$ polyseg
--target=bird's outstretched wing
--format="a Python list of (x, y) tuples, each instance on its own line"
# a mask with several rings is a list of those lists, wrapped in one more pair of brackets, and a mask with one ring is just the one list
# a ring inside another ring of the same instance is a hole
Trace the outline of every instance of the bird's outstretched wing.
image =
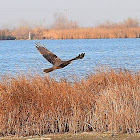
[(78, 59), (82, 59), (85, 55), (85, 53), (82, 53), (80, 54), (76, 57), (72, 59), (68, 60), (68, 62), (70, 62)]
[(60, 63), (61, 61), (61, 59), (59, 58), (54, 54), (47, 49), (46, 50), (45, 46), (43, 46), (39, 43), (35, 43), (35, 45), (37, 49), (42, 55), (42, 56), (52, 64), (55, 65), (56, 63)]

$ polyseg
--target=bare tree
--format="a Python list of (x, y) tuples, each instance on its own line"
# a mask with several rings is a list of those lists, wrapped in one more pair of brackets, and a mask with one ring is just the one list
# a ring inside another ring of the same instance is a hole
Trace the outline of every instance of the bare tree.
[(138, 19), (130, 18), (128, 18), (125, 20), (124, 21), (122, 24), (124, 27), (138, 27), (139, 26), (139, 22)]
[(69, 20), (64, 16), (66, 15), (60, 14), (55, 13), (54, 16), (54, 22), (51, 27), (55, 29), (67, 29), (78, 28), (78, 25), (76, 21)]

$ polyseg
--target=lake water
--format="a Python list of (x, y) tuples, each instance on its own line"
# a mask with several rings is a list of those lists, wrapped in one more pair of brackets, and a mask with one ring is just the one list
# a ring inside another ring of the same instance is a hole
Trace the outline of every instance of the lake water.
[[(136, 71), (140, 70), (140, 39), (83, 39), (85, 40), (80, 39), (78, 40), (39, 40), (39, 42), (46, 45), (47, 48), (54, 53), (60, 58), (65, 60), (70, 59), (76, 56), (80, 53), (86, 53), (85, 57), (81, 60), (73, 61), (73, 63), (62, 69), (56, 70), (50, 73), (50, 75), (55, 75), (63, 77), (68, 77), (74, 75), (83, 76), (90, 72), (94, 72), (94, 70), (98, 67), (96, 66), (105, 65), (109, 66), (113, 68), (124, 68), (130, 70)], [(9, 73), (13, 75), (19, 72), (25, 73), (28, 72), (33, 73), (37, 73), (43, 75), (45, 74), (42, 71), (43, 69), (51, 67), (52, 65), (44, 59), (36, 49), (34, 45), (38, 40), (15, 40), (13, 41), (0, 41), (0, 74), (5, 74)]]

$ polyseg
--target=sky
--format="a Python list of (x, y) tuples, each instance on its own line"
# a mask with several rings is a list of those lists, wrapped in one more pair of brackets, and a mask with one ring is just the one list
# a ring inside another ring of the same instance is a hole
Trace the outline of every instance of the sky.
[(135, 18), (139, 20), (140, 22), (140, 0), (0, 0), (0, 28), (5, 27), (12, 27), (17, 26), (22, 24), (37, 25), (41, 25), (47, 27), (51, 25), (53, 23), (55, 14), (62, 14), (66, 15), (66, 8), (67, 10), (67, 18), (70, 20), (76, 21), (80, 26), (84, 27), (95, 26), (99, 24), (103, 23), (108, 20), (114, 22), (120, 22), (128, 18)]

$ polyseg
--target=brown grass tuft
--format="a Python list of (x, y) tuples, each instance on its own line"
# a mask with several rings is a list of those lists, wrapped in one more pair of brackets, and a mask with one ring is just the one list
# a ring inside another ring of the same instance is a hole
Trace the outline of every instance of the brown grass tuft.
[(140, 73), (131, 73), (127, 71), (118, 70), (117, 72), (112, 69), (108, 70), (103, 69), (95, 74), (91, 74), (87, 79), (83, 79), (79, 82), (75, 81), (72, 85), (64, 79), (58, 82), (51, 78), (44, 77), (42, 78), (38, 75), (34, 76), (28, 75), (18, 75), (16, 78), (12, 76), (1, 76), (0, 85), (0, 133), (2, 136), (11, 135), (25, 136), (34, 135), (40, 135), (49, 133), (80, 132), (86, 131), (105, 132), (116, 132), (123, 133), (127, 132), (132, 133), (138, 133), (140, 129)]

